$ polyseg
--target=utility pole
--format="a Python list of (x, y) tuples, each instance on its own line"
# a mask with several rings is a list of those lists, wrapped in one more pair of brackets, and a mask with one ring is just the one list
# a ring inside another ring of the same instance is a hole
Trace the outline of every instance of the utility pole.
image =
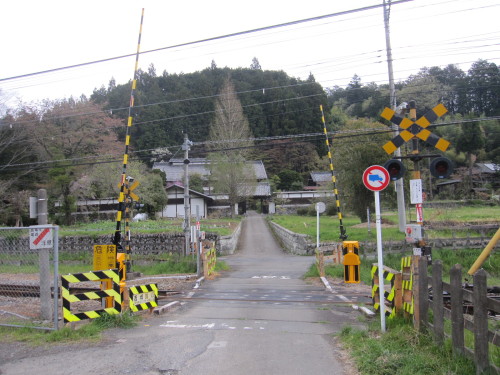
[[(389, 20), (390, 10), (390, 0), (389, 1), (389, 8), (387, 8), (386, 0), (383, 1), (384, 20), (386, 43), (387, 56), (389, 80), (390, 98), (390, 105), (391, 109), (396, 110), (396, 98), (394, 81), (392, 51), (390, 40)], [(404, 233), (406, 229), (406, 219), (404, 195), (403, 179), (399, 179), (394, 182), (397, 196), (399, 230)], [(399, 133), (399, 127), (392, 123), (392, 128), (396, 137)], [(398, 147), (395, 152), (395, 158), (401, 157), (401, 152)]]
[(193, 142), (189, 141), (187, 133), (185, 133), (184, 138), (184, 142), (182, 148), (184, 151), (184, 224), (185, 246), (185, 255), (187, 256), (190, 251), (190, 210), (189, 187), (189, 177), (188, 172), (189, 158), (189, 154), (190, 146)]

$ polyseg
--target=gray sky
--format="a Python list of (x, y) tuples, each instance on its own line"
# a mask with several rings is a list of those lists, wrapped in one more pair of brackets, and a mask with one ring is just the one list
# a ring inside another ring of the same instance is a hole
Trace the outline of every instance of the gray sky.
[[(379, 4), (383, 0), (358, 0), (346, 1), (318, 0), (298, 1), (258, 0), (244, 1), (214, 0), (210, 1), (90, 0), (78, 3), (58, 0), (32, 1), (3, 1), (0, 10), (3, 17), (0, 26), (3, 44), (3, 57), (0, 61), (0, 79), (128, 54), (136, 53), (141, 11), (145, 9), (142, 36), (141, 51), (155, 49), (282, 23)], [(306, 79), (311, 72), (324, 87), (345, 86), (354, 74), (358, 74), (364, 83), (373, 81), (380, 85), (388, 81), (382, 7), (372, 10), (226, 39), (141, 55), (138, 66), (144, 70), (153, 62), (158, 75), (165, 70), (169, 73), (189, 73), (209, 67), (213, 59), (219, 67), (248, 67), (256, 56), (264, 70), (283, 70), (291, 76)], [(403, 80), (423, 67), (456, 63), (464, 72), (479, 58), (500, 64), (500, 3), (496, 0), (415, 0), (391, 7), (391, 38), (396, 80)], [(112, 76), (119, 83), (125, 83), (133, 77), (135, 57), (19, 79), (0, 81), (0, 88), (11, 104), (84, 95), (89, 96), (96, 87), (107, 84)]]

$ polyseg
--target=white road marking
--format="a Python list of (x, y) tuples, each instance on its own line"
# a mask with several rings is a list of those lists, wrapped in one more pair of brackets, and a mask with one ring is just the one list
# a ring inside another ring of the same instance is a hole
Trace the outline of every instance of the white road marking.
[(217, 348), (223, 348), (227, 346), (227, 341), (213, 341), (208, 347), (208, 349)]
[(168, 328), (185, 329), (198, 329), (215, 330), (213, 329), (220, 330), (239, 330), (237, 329), (246, 330), (255, 330), (253, 329), (265, 330), (265, 327), (261, 327), (262, 322), (255, 322), (256, 326), (258, 324), (260, 325), (254, 328), (249, 326), (239, 327), (231, 326), (226, 323), (216, 324), (217, 323), (197, 324), (182, 324), (175, 321), (168, 321), (164, 324), (161, 324), (160, 327)]
[(285, 280), (289, 280), (292, 278), (289, 276), (282, 276), (268, 275), (265, 275), (261, 276), (253, 276), (252, 279), (278, 279)]

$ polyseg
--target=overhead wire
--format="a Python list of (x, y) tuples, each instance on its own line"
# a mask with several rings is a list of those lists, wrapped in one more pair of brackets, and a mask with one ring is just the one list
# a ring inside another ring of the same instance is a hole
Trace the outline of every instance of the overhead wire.
[[(206, 38), (190, 42), (187, 42), (174, 45), (147, 50), (139, 52), (141, 55), (184, 46), (194, 45), (211, 41), (230, 38), (234, 37), (283, 27), (290, 26), (337, 16), (359, 12), (379, 8), (384, 5), (378, 4), (375, 5), (338, 12), (304, 19), (293, 21), (257, 28), (223, 35), (219, 36)], [(0, 78), (0, 82), (26, 77), (28, 77), (42, 74), (95, 64), (108, 61), (121, 59), (127, 57), (132, 57), (137, 54), (133, 53), (82, 63), (56, 68), (9, 77), (4, 78)], [(397, 0), (391, 3), (394, 5), (411, 1), (414, 0)]]
[[(429, 4), (419, 5), (420, 7), (425, 6), (431, 6), (440, 5), (448, 2), (437, 2), (439, 3), (435, 3)], [(457, 12), (468, 11), (469, 11), (472, 9), (477, 9), (475, 8), (466, 8), (468, 9), (457, 10)], [(156, 50), (146, 51), (147, 52), (148, 52), (170, 48), (171, 47), (163, 47), (165, 48), (154, 49)], [(308, 21), (312, 19), (316, 19), (317, 18), (313, 18), (309, 19), (304, 20), (304, 22)], [(432, 16), (437, 16), (440, 14), (435, 14)], [(191, 42), (194, 43), (198, 43), (198, 41), (194, 41), (196, 42)], [(212, 38), (216, 40), (217, 40), (217, 36), (216, 38)], [(276, 31), (271, 29), (272, 32)], [(282, 30), (279, 30), (279, 32), (282, 32)], [(235, 35), (240, 33), (234, 33)], [(260, 28), (263, 29), (267, 29), (265, 28)], [(261, 30), (259, 29), (254, 29), (257, 30)], [(234, 35), (232, 34), (227, 34), (230, 35)], [(279, 25), (283, 25), (285, 24), (281, 24)], [(241, 33), (245, 33), (247, 32), (243, 32)], [(250, 34), (248, 35), (252, 35), (254, 34)], [(477, 7), (480, 8), (482, 7)], [(257, 35), (259, 34), (258, 32)], [(191, 43), (186, 43), (189, 44)]]
[[(58, 163), (70, 163), (62, 166), (65, 167), (111, 163), (120, 161), (120, 155), (115, 155), (107, 154), (105, 159), (96, 161), (79, 163), (79, 161), (101, 158), (104, 155), (95, 155), (91, 156), (74, 158), (12, 164), (10, 165), (0, 165), (0, 173), (27, 169), (37, 167), (36, 170), (41, 169), (54, 168), (54, 165), (61, 167)], [(374, 128), (351, 130), (328, 131), (328, 136), (334, 136), (333, 141), (337, 141), (359, 137), (385, 134), (389, 134), (394, 131), (388, 127), (387, 129)], [(299, 139), (319, 139), (324, 137), (324, 133), (323, 132), (312, 133), (289, 135), (247, 138), (243, 141), (248, 141), (257, 142), (283, 140), (294, 140), (289, 142), (294, 142)], [(500, 116), (491, 116), (481, 118), (456, 120), (448, 121), (429, 125), (427, 129), (439, 128), (444, 126), (457, 125), (495, 120), (500, 120)], [(250, 146), (240, 146), (233, 148), (214, 149), (211, 151), (219, 151), (246, 148), (252, 148), (269, 146), (277, 144), (263, 144), (255, 143)], [(193, 142), (193, 146), (215, 145), (221, 142), (217, 141), (206, 141), (202, 142)], [(131, 154), (138, 154), (151, 151), (156, 149), (146, 149), (142, 150), (131, 151)], [(146, 159), (151, 159), (150, 154), (143, 157), (131, 157), (131, 160)], [(171, 148), (179, 148), (183, 145), (168, 145), (162, 147)], [(234, 140), (235, 144), (243, 140)], [(196, 154), (196, 150), (192, 150), (192, 153)]]
[[(419, 7), (431, 6), (440, 5), (445, 3), (447, 2), (437, 2), (439, 3), (435, 3), (429, 4), (419, 5)], [(148, 51), (145, 52), (149, 52), (171, 48), (169, 47), (162, 47), (154, 50)], [(477, 9), (475, 8), (466, 8), (468, 9), (457, 10), (457, 12), (460, 11), (460, 12), (465, 11), (469, 11), (472, 9)], [(257, 35), (259, 35), (259, 31), (262, 29), (266, 30), (266, 27), (263, 28), (251, 30), (252, 31), (257, 30), (256, 32)], [(239, 33), (235, 33), (231, 34), (227, 34), (233, 36), (238, 36)], [(307, 19), (303, 22), (317, 19), (315, 18), (310, 18), (312, 19)], [(200, 41), (196, 41), (194, 42), (193, 42), (185, 43), (189, 45), (192, 43), (197, 43)], [(288, 23), (284, 24), (277, 25), (279, 26), (284, 25), (288, 25)], [(216, 37), (212, 39), (218, 40), (218, 37)], [(281, 32), (281, 30), (278, 31)], [(252, 36), (254, 35), (252, 34), (251, 34)], [(477, 7), (480, 8), (482, 7)], [(272, 25), (271, 28), (273, 27)], [(246, 32), (241, 32), (244, 33)]]

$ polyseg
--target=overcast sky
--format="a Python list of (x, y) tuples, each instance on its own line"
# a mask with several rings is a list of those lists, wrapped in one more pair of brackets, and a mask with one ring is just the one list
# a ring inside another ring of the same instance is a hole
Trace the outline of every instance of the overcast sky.
[[(3, 54), (0, 63), (0, 79), (136, 53), (142, 7), (144, 11), (141, 52), (317, 16), (380, 4), (383, 0), (357, 0), (345, 1), (319, 0), (297, 1), (265, 0), (234, 1), (222, 0), (176, 1), (87, 0), (83, 2), (18, 0), (1, 2), (0, 9), (3, 18), (0, 27)], [(324, 87), (345, 86), (355, 73), (366, 83), (373, 81), (379, 84), (388, 82), (382, 7), (312, 22), (141, 55), (138, 66), (144, 70), (153, 63), (159, 76), (164, 71), (171, 73), (189, 73), (209, 67), (213, 59), (219, 67), (249, 67), (255, 56), (264, 70), (283, 70), (291, 76), (306, 79), (311, 72)], [(390, 15), (390, 25), (395, 77), (398, 81), (418, 72), (421, 67), (455, 63), (465, 72), (479, 57), (500, 65), (500, 3), (496, 0), (415, 0), (402, 4), (392, 4)], [(119, 83), (125, 83), (133, 77), (135, 56), (56, 72), (0, 81), (0, 89), (11, 105), (20, 101), (27, 102), (91, 94), (94, 88), (107, 85), (112, 76)]]

